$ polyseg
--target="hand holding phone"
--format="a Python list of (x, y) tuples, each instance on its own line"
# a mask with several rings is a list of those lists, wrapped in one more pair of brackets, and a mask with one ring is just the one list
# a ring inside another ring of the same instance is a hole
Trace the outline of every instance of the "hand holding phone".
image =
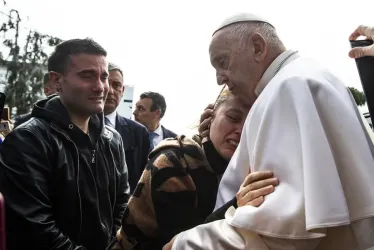
[(11, 131), (11, 126), (9, 120), (10, 120), (9, 109), (8, 107), (4, 108), (6, 96), (4, 93), (0, 92), (0, 115), (1, 119), (0, 126), (0, 132), (3, 132), (7, 133)]
[[(356, 59), (359, 58), (367, 56), (374, 56), (374, 47), (373, 43), (374, 37), (374, 27), (369, 27), (361, 25), (350, 35), (349, 39), (351, 43), (352, 47), (351, 51), (349, 52), (349, 56)], [(365, 36), (367, 40), (356, 40), (356, 39), (361, 36)]]
[[(364, 93), (366, 98), (367, 104), (371, 117), (374, 117), (374, 56), (366, 56), (360, 57), (355, 59), (359, 75), (362, 85)], [(354, 40), (350, 41), (351, 47), (354, 49), (363, 48), (367, 48), (374, 45), (372, 40)]]

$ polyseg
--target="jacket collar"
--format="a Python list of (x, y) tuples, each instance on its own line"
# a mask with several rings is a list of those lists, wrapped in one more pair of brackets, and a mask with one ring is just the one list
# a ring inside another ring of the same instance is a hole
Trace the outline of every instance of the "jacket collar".
[(90, 116), (89, 129), (90, 137), (77, 126), (73, 124), (65, 107), (61, 102), (58, 95), (53, 95), (45, 99), (40, 101), (35, 104), (31, 115), (34, 117), (43, 119), (47, 121), (51, 124), (53, 128), (60, 128), (57, 130), (61, 133), (62, 132), (77, 144), (91, 142), (90, 138), (95, 142), (103, 135), (105, 131), (104, 122), (104, 118), (102, 113)]

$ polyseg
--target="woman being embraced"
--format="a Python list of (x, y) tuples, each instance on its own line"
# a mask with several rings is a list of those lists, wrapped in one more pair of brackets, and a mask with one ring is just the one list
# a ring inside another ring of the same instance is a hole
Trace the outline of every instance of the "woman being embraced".
[[(229, 91), (225, 90), (221, 93), (214, 106), (211, 119), (208, 139), (202, 143), (198, 135), (191, 139), (183, 135), (176, 138), (165, 139), (150, 153), (148, 163), (130, 200), (122, 221), (122, 226), (117, 236), (117, 241), (112, 249), (160, 249), (176, 235), (181, 232), (203, 223), (212, 212), (215, 204), (219, 182), (230, 160), (236, 149), (240, 139), (243, 125), (250, 108), (245, 105)], [(263, 188), (261, 176), (272, 177), (271, 173), (259, 174), (255, 172), (256, 176), (245, 183), (246, 185), (252, 181), (251, 189), (246, 189), (239, 198), (238, 203), (246, 203), (256, 200), (256, 205), (260, 204), (261, 197), (273, 191), (269, 189), (256, 193), (251, 192), (255, 186), (258, 190)], [(259, 184), (252, 184), (259, 180)], [(276, 182), (269, 181), (265, 184)]]

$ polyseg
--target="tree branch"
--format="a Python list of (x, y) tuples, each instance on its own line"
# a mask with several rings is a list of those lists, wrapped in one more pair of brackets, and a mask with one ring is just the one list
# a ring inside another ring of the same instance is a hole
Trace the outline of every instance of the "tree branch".
[[(29, 112), (35, 102), (42, 97), (43, 81), (43, 76), (46, 69), (46, 64), (48, 56), (45, 50), (49, 47), (53, 47), (60, 43), (61, 39), (32, 30), (29, 31), (25, 41), (20, 41), (20, 28), (21, 18), (18, 10), (12, 9), (9, 13), (9, 19), (2, 24), (0, 22), (0, 33), (5, 34), (0, 37), (0, 42), (10, 49), (9, 55), (1, 61), (7, 67), (6, 80), (2, 81), (5, 86), (5, 93), (8, 97), (6, 102), (10, 109), (12, 114), (23, 114)], [(13, 112), (12, 108), (16, 108), (16, 112)]]

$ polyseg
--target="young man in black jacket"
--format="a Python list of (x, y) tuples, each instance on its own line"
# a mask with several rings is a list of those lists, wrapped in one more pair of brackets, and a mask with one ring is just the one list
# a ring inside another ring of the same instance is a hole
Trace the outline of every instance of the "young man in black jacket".
[(96, 250), (104, 250), (115, 235), (120, 223), (128, 198), (129, 188), (122, 139), (116, 131), (104, 125), (102, 112), (108, 91), (108, 65), (106, 59), (106, 52), (99, 44), (89, 39), (76, 39), (66, 41), (58, 45), (48, 61), (51, 82), (56, 86), (59, 93), (37, 103), (32, 112), (32, 118), (11, 132), (3, 143), (0, 152), (0, 192), (4, 195), (6, 207), (6, 223), (7, 245), (9, 250), (23, 249)]

